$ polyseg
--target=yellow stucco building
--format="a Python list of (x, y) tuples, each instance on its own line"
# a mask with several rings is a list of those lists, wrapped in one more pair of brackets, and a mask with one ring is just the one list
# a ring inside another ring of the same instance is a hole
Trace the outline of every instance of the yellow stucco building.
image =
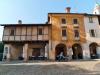
[[(51, 55), (52, 57), (50, 58), (55, 59), (56, 59), (57, 55), (59, 55), (59, 54), (62, 50), (65, 56), (69, 54), (69, 52), (67, 52), (71, 49), (74, 50), (73, 54), (73, 58), (75, 58), (77, 57), (75, 56), (79, 56), (76, 58), (83, 58), (82, 48), (81, 45), (85, 43), (86, 43), (85, 35), (84, 22), (84, 16), (83, 14), (73, 13), (49, 13), (48, 16), (50, 25), (51, 24), (52, 24), (51, 28), (52, 34), (51, 33), (52, 37), (51, 35), (52, 47)], [(78, 48), (78, 50), (75, 50), (75, 48)]]

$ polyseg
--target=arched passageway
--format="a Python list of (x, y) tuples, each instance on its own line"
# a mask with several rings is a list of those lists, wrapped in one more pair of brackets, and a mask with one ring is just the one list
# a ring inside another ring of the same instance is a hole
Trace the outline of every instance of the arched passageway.
[(72, 45), (73, 54), (72, 58), (75, 59), (82, 59), (83, 58), (83, 54), (81, 45), (79, 44), (76, 44)]
[(98, 58), (97, 53), (97, 48), (98, 44), (96, 43), (91, 43), (89, 46), (90, 51), (90, 55), (91, 59), (95, 59)]
[(57, 57), (62, 51), (63, 53), (64, 54), (62, 55), (67, 56), (67, 49), (65, 44), (58, 44), (55, 49), (55, 56), (57, 61)]

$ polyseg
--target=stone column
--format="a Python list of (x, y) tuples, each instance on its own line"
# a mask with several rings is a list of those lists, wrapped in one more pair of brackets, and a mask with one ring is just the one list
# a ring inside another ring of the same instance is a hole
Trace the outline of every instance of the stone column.
[(48, 51), (49, 55), (48, 53), (48, 59), (51, 60), (52, 60), (51, 53), (52, 55), (52, 47), (51, 40), (49, 40), (49, 45), (48, 43), (49, 46)]
[(28, 59), (28, 44), (25, 44), (23, 47), (23, 56), (25, 63)]
[(73, 52), (71, 47), (69, 47), (67, 51), (68, 59), (71, 60), (72, 60), (72, 58)]
[(99, 59), (100, 57), (100, 46), (97, 47), (97, 53)]
[(89, 45), (88, 44), (84, 44), (82, 45), (83, 55), (83, 59), (85, 60), (90, 59), (90, 52)]
[(8, 62), (11, 58), (11, 46), (9, 45), (7, 56), (7, 57)]
[(45, 49), (45, 57), (48, 58), (48, 44), (46, 44)]
[[(8, 60), (9, 61), (11, 57), (11, 45), (5, 44), (4, 46), (3, 59), (3, 60)], [(7, 59), (5, 59), (5, 58), (6, 58)]]

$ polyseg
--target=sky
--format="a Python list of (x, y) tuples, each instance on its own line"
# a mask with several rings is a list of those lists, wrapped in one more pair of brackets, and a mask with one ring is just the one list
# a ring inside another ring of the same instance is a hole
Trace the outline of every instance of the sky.
[[(67, 7), (71, 7), (71, 12), (74, 13), (92, 13), (93, 9), (95, 5), (95, 1), (99, 2), (100, 4), (100, 0), (0, 0), (0, 24), (13, 24), (17, 23), (17, 22), (19, 19), (22, 20), (23, 23), (45, 23), (47, 21), (47, 17), (48, 13), (55, 13), (53, 12), (61, 13), (65, 13), (65, 8)], [(0, 40), (2, 40), (3, 29), (4, 28), (0, 26)]]

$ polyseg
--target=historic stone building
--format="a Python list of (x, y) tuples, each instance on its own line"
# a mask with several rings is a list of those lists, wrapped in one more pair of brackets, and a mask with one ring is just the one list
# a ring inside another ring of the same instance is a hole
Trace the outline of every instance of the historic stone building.
[[(9, 59), (13, 60), (24, 59), (24, 61), (31, 60), (37, 60), (44, 59), (53, 60), (57, 60), (57, 56), (62, 52), (65, 57), (70, 57), (70, 59), (89, 59), (100, 58), (100, 46), (99, 48), (100, 42), (100, 16), (98, 12), (100, 9), (96, 9), (94, 10), (95, 14), (77, 13), (70, 13), (70, 7), (67, 7), (66, 9), (66, 13), (48, 13), (48, 22), (45, 24), (24, 24), (20, 21), (19, 20), (18, 24), (5, 24), (1, 25), (4, 26), (3, 39), (2, 39), (5, 45), (4, 46), (3, 60), (6, 57), (9, 61)], [(99, 5), (98, 7), (100, 7)]]
[(25, 61), (29, 59), (29, 57), (36, 56), (43, 56), (47, 58), (49, 57), (48, 54), (50, 52), (48, 52), (50, 48), (49, 49), (50, 45), (50, 41), (49, 43), (50, 37), (50, 32), (51, 32), (50, 30), (51, 24), (23, 24), (19, 22), (19, 24), (4, 24), (3, 27), (4, 25), (3, 39), (2, 39), (4, 43), (4, 51), (3, 58), (12, 59), (12, 60), (15, 59), (21, 59), (21, 57), (23, 57)]

